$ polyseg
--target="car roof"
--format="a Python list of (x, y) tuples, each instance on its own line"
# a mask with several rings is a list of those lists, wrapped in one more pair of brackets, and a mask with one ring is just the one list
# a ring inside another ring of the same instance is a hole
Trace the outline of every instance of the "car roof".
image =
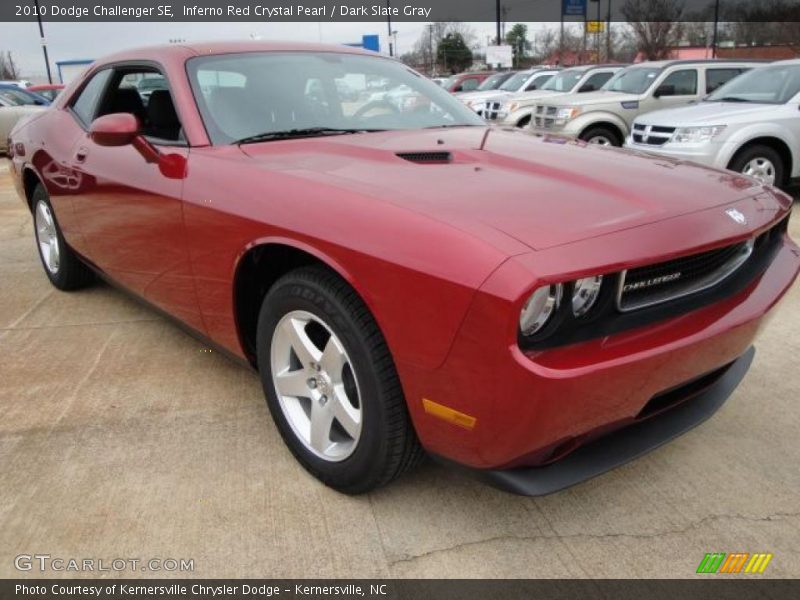
[(163, 58), (174, 58), (178, 59), (194, 56), (244, 53), (255, 52), (330, 52), (376, 56), (382, 56), (371, 51), (344, 45), (300, 42), (247, 40), (249, 41), (216, 41), (158, 45), (138, 47), (108, 55), (101, 58), (99, 62), (106, 63), (128, 60), (138, 60), (146, 57), (159, 56)]
[(769, 63), (772, 61), (761, 59), (688, 59), (684, 60), (674, 60), (648, 61), (634, 64), (629, 66), (635, 67), (642, 66), (658, 68), (665, 68), (677, 65), (697, 65), (720, 64), (728, 64)]

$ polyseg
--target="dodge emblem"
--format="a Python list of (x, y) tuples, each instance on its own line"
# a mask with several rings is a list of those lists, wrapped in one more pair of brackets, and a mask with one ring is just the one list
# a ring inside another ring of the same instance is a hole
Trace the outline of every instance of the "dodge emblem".
[(747, 220), (743, 213), (734, 208), (730, 208), (725, 211), (726, 213), (732, 220), (741, 225), (745, 225), (747, 222)]

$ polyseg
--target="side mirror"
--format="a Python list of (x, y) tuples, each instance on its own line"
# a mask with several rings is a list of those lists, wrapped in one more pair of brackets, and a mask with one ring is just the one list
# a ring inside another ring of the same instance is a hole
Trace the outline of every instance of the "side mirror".
[(463, 91), (463, 85), (457, 85), (453, 90), (454, 93)]
[(664, 96), (674, 96), (676, 91), (674, 85), (663, 85), (663, 84), (657, 88), (654, 94), (654, 97), (657, 98)]
[(92, 122), (89, 132), (90, 138), (97, 144), (101, 146), (112, 147), (125, 146), (133, 143), (134, 139), (139, 135), (139, 121), (133, 114), (127, 113), (114, 113), (99, 117)]

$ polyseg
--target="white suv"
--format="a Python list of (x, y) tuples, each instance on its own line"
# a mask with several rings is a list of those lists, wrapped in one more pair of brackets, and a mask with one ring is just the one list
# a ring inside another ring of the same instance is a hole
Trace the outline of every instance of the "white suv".
[(631, 66), (617, 73), (600, 91), (579, 94), (575, 93), (542, 100), (536, 105), (531, 122), (533, 132), (539, 134), (557, 134), (577, 138), (594, 144), (621, 146), (630, 132), (631, 124), (636, 117), (659, 109), (676, 107), (696, 102), (715, 89), (743, 72), (764, 63), (760, 61), (723, 61), (702, 60), (698, 61), (669, 61), (647, 62)]
[(625, 146), (684, 160), (690, 160), (714, 167), (730, 169), (756, 178), (763, 182), (780, 186), (787, 183), (788, 179), (800, 176), (800, 59), (773, 63), (753, 70), (730, 82), (696, 105), (650, 113), (636, 119)]

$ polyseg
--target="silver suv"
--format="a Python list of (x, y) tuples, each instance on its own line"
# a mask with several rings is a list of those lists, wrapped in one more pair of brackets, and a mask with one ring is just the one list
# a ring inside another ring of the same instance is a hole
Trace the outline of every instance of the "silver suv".
[(600, 91), (580, 94), (560, 95), (551, 102), (544, 100), (535, 106), (531, 123), (532, 130), (539, 134), (555, 133), (577, 138), (594, 144), (621, 146), (628, 135), (633, 121), (638, 116), (656, 110), (684, 105), (695, 102), (743, 72), (764, 63), (760, 61), (742, 61), (703, 60), (699, 61), (669, 61), (647, 62), (631, 66), (617, 73)]
[(560, 94), (587, 93), (599, 90), (610, 80), (612, 76), (627, 66), (620, 64), (616, 65), (591, 65), (572, 67), (559, 73), (548, 81), (539, 90), (518, 93), (506, 98), (497, 115), (497, 123), (505, 126), (524, 127), (529, 125), (532, 113), (536, 104)]
[(684, 160), (689, 160), (718, 168), (727, 168), (754, 177), (767, 184), (783, 185), (791, 178), (800, 177), (800, 59), (773, 63), (753, 70), (730, 82), (696, 105), (650, 113), (635, 120), (626, 146)]

